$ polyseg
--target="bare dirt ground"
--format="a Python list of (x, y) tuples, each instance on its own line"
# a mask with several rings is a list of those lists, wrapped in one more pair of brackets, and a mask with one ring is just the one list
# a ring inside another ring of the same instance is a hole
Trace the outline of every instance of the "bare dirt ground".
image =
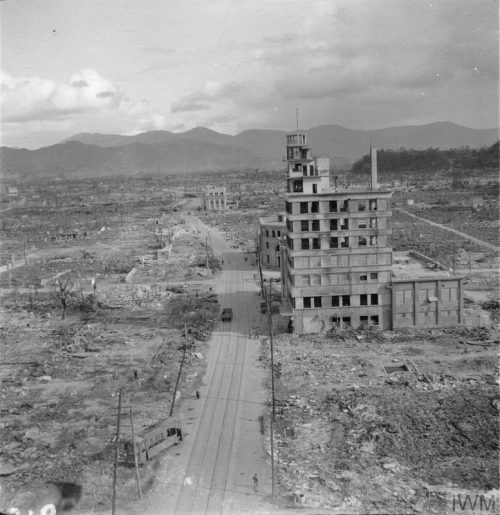
[(499, 406), (497, 357), (498, 353), (498, 332), (485, 328), (460, 328), (396, 332), (353, 332), (311, 336), (280, 335), (275, 345), (277, 424), (277, 459), (281, 501), (284, 505), (312, 509), (317, 513), (453, 513), (449, 494), (455, 489), (470, 491), (489, 491), (499, 488), (498, 465), (498, 412)]
[[(1, 381), (0, 508), (19, 505), (25, 493), (48, 481), (75, 482), (83, 487), (83, 496), (77, 513), (92, 513), (110, 509), (113, 456), (118, 393), (122, 388), (125, 419), (122, 424), (122, 436), (131, 436), (127, 412), (132, 409), (136, 432), (169, 415), (184, 342), (189, 344), (179, 390), (180, 397), (192, 395), (198, 378), (205, 366), (206, 343), (219, 312), (217, 300), (206, 280), (214, 275), (205, 268), (206, 249), (197, 232), (171, 217), (167, 220), (173, 242), (171, 255), (156, 261), (150, 227), (157, 219), (129, 224), (106, 235), (106, 230), (82, 242), (65, 242), (38, 252), (36, 261), (1, 276), (3, 287), (0, 333), (2, 342)], [(68, 299), (68, 306), (64, 320), (52, 277), (68, 269), (79, 285), (93, 276), (97, 281), (97, 291), (89, 293), (78, 287)], [(118, 487), (135, 499), (136, 494), (133, 470), (119, 467)], [(153, 484), (155, 473), (152, 467), (143, 467), (142, 474), (144, 492)], [(187, 337), (183, 336), (184, 323), (190, 329)], [(210, 264), (217, 269), (217, 262), (210, 257)]]

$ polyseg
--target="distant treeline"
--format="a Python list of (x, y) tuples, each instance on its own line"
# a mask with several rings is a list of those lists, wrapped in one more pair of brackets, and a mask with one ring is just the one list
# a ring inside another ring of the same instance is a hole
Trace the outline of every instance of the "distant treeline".
[[(499, 165), (499, 141), (491, 146), (474, 149), (463, 147), (457, 149), (443, 150), (432, 148), (424, 150), (405, 149), (393, 150), (378, 150), (377, 155), (378, 170), (382, 173), (392, 173), (421, 171), (432, 172), (455, 170), (473, 170), (498, 169)], [(355, 174), (364, 174), (370, 172), (371, 160), (369, 155), (366, 155), (352, 165), (351, 172)]]

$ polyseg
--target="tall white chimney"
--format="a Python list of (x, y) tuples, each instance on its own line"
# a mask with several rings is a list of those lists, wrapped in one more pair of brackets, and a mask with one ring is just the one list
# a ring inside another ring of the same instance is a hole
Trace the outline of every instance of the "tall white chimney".
[(370, 147), (371, 161), (371, 189), (374, 190), (378, 189), (377, 167), (377, 149), (375, 148)]

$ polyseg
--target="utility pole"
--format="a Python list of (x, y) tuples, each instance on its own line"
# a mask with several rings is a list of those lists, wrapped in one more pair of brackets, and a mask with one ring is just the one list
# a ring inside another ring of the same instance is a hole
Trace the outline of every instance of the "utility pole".
[(261, 294), (265, 299), (265, 293), (263, 281), (263, 277), (261, 259), (261, 254), (260, 250), (261, 248), (261, 244), (260, 235), (258, 235), (257, 238), (257, 257), (259, 272), (260, 278)]
[(272, 283), (273, 279), (271, 277), (269, 284), (269, 291), (267, 305), (268, 303), (268, 324), (270, 340), (271, 362), (271, 375), (272, 397), (272, 415), (273, 421), (275, 418), (275, 398), (274, 375), (274, 360), (273, 337), (273, 325), (271, 311), (271, 303), (272, 287)]
[(175, 386), (174, 391), (171, 407), (169, 414), (169, 416), (172, 416), (174, 408), (175, 400), (182, 371), (185, 359), (187, 348), (187, 326), (185, 322), (184, 328), (185, 326), (184, 337), (183, 355), (178, 374)]
[(209, 263), (208, 246), (208, 237), (206, 237), (205, 245), (206, 251), (206, 268), (208, 271), (209, 267)]
[(271, 309), (272, 287), (272, 277), (269, 282), (268, 307), (268, 321), (270, 342), (271, 360), (271, 369), (272, 403), (272, 414), (270, 422), (270, 435), (271, 457), (272, 490), (272, 498), (275, 498), (275, 475), (274, 452), (274, 433), (275, 411), (275, 393), (274, 378), (273, 333)]
[(117, 427), (115, 443), (115, 455), (114, 459), (113, 480), (112, 503), (112, 515), (115, 515), (116, 507), (116, 487), (117, 473), (119, 453), (120, 430), (121, 414), (122, 390), (121, 387), (119, 391), (118, 404), (117, 423)]
[(130, 407), (130, 413), (129, 411), (130, 418), (132, 437), (132, 441), (134, 457), (134, 461), (136, 478), (138, 492), (138, 496), (139, 500), (142, 500), (142, 490), (141, 486), (139, 469), (137, 456), (135, 436), (133, 420), (132, 407)]

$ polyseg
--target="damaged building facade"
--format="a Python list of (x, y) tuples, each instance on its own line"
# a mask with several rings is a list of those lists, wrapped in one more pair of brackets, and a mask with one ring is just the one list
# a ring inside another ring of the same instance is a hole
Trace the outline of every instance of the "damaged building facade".
[[(371, 186), (344, 189), (330, 183), (329, 159), (313, 157), (305, 134), (299, 131), (287, 136), (287, 188), (283, 239), (279, 245), (281, 257), (275, 260), (274, 266), (280, 266), (284, 310), (292, 319), (294, 330), (298, 334), (319, 332), (334, 327), (361, 327), (376, 326), (386, 330), (401, 327), (439, 325), (455, 325), (462, 320), (462, 291), (461, 278), (453, 277), (427, 278), (420, 280), (393, 280), (392, 267), (392, 248), (390, 242), (390, 204), (391, 192), (379, 188), (377, 178), (376, 150), (371, 150), (372, 166)], [(271, 220), (262, 218), (260, 232), (261, 243), (269, 230)], [(265, 251), (270, 250), (261, 246), (261, 260), (266, 265)]]
[(225, 187), (209, 187), (204, 190), (203, 199), (203, 206), (205, 210), (210, 211), (223, 211), (227, 209), (227, 195)]
[(259, 245), (261, 257), (261, 264), (266, 267), (281, 267), (281, 240), (285, 233), (285, 215), (281, 213), (275, 216), (265, 217), (259, 219), (259, 225), (260, 229), (259, 234)]

